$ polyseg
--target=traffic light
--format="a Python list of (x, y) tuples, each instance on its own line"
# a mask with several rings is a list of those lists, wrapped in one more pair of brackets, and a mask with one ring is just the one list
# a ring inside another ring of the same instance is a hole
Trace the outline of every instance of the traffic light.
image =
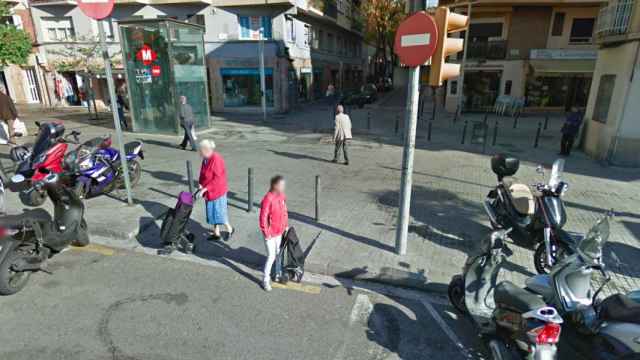
[(447, 56), (462, 51), (464, 47), (464, 39), (460, 38), (452, 38), (448, 37), (449, 33), (465, 30), (468, 26), (469, 21), (468, 16), (455, 13), (451, 13), (447, 7), (437, 7), (435, 14), (435, 20), (437, 27), (437, 44), (435, 52), (431, 60), (431, 64), (429, 80), (429, 85), (434, 86), (441, 86), (443, 81), (452, 78), (457, 77), (460, 73), (460, 64), (445, 63)]

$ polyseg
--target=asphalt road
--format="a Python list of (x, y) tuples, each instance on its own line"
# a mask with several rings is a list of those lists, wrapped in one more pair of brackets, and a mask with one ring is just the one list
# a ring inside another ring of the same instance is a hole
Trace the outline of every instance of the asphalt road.
[(0, 298), (0, 360), (56, 359), (73, 360), (293, 359), (458, 359), (477, 358), (481, 347), (470, 324), (464, 319), (456, 320), (456, 315), (445, 299), (422, 293), (373, 285), (358, 288), (349, 283), (309, 275), (310, 282), (276, 288), (268, 294), (258, 286), (258, 272), (232, 264), (222, 267), (91, 245), (87, 248), (70, 250), (54, 258), (49, 266), (54, 275), (41, 273), (33, 276), (26, 289), (13, 296)]

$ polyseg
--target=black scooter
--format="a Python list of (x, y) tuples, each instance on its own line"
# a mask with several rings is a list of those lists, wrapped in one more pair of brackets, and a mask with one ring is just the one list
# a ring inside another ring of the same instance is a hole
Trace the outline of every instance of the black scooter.
[[(514, 181), (512, 177), (519, 169), (519, 159), (502, 154), (497, 154), (491, 160), (492, 169), (498, 178), (498, 183), (494, 189), (490, 191), (484, 202), (484, 207), (494, 229), (507, 228), (512, 228), (517, 238), (523, 239), (529, 243), (537, 244), (534, 254), (534, 264), (536, 271), (540, 274), (548, 273), (553, 265), (561, 258), (573, 254), (578, 240), (562, 229), (568, 218), (561, 198), (568, 188), (568, 184), (560, 179), (564, 166), (564, 159), (559, 159), (554, 162), (551, 174), (548, 183), (539, 182), (530, 186)], [(540, 165), (536, 171), (544, 177), (544, 170)]]
[(492, 233), (481, 245), (481, 250), (477, 255), (469, 257), (464, 265), (462, 274), (454, 276), (448, 287), (449, 300), (457, 310), (469, 316), (483, 337), (487, 339), (493, 358), (497, 360), (516, 359), (551, 360), (556, 358), (556, 345), (560, 336), (562, 319), (554, 308), (547, 305), (540, 297), (530, 293), (508, 281), (496, 282), (504, 255), (504, 251), (508, 249), (505, 242), (509, 230), (500, 230)]
[(33, 183), (27, 182), (23, 175), (15, 175), (10, 185), (13, 191), (25, 190), (23, 188), (29, 186), (25, 191), (44, 191), (54, 204), (54, 213), (53, 218), (41, 208), (30, 213), (16, 216), (6, 216), (0, 219), (0, 295), (9, 295), (17, 293), (26, 285), (32, 273), (38, 271), (47, 271), (47, 260), (70, 245), (83, 246), (90, 244), (86, 221), (84, 219), (84, 205), (75, 193), (61, 183), (59, 174), (49, 173), (40, 181)]

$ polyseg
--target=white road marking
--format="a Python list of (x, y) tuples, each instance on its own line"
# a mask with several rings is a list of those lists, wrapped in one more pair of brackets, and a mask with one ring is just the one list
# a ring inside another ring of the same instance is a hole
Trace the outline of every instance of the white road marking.
[(450, 327), (446, 323), (426, 297), (420, 300), (427, 310), (438, 324), (443, 331), (447, 336), (463, 355), (466, 358), (471, 359), (474, 357), (469, 352), (464, 346), (458, 337)]
[(401, 36), (401, 47), (424, 46), (430, 44), (430, 33), (424, 33), (420, 34), (415, 34), (405, 35)]

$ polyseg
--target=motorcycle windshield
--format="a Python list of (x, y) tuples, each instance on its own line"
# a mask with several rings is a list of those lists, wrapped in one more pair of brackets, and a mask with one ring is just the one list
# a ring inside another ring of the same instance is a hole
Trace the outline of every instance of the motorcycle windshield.
[(594, 225), (589, 231), (584, 239), (583, 239), (578, 246), (578, 251), (585, 260), (596, 264), (599, 263), (602, 256), (602, 251), (605, 244), (609, 237), (610, 229), (609, 216), (605, 216)]
[(52, 135), (48, 130), (43, 127), (39, 132), (39, 134), (35, 142), (33, 149), (33, 158), (36, 159), (39, 155), (44, 153), (50, 149), (53, 143), (53, 139)]
[(560, 183), (562, 179), (562, 174), (564, 170), (565, 160), (563, 159), (557, 159), (554, 163), (552, 169), (549, 181), (549, 184), (548, 184), (551, 189), (555, 190)]

